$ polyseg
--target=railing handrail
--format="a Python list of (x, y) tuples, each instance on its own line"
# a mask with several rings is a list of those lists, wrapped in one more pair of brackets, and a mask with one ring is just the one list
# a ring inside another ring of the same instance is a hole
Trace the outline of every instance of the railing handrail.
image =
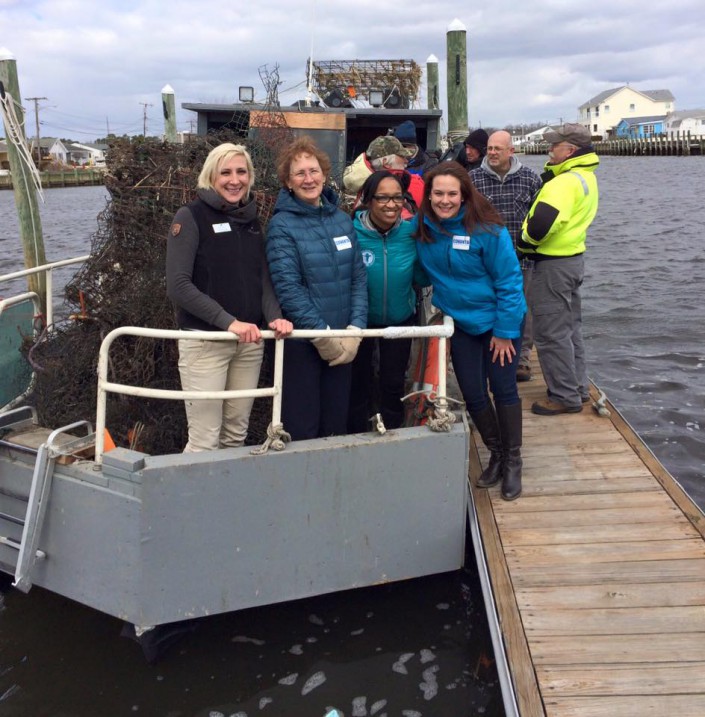
[(54, 269), (73, 264), (83, 262), (90, 258), (90, 254), (70, 259), (52, 262), (39, 266), (0, 276), (0, 283), (14, 279), (42, 272), (43, 271), (50, 271)]
[(46, 289), (47, 305), (46, 326), (53, 326), (53, 275), (52, 273), (54, 269), (86, 261), (91, 255), (83, 255), (70, 259), (52, 262), (39, 266), (0, 276), (0, 284), (7, 281), (43, 272), (46, 274)]
[[(229, 391), (193, 391), (156, 389), (109, 382), (107, 378), (109, 362), (108, 357), (111, 344), (120, 336), (135, 336), (179, 340), (179, 339), (225, 341), (237, 340), (237, 336), (227, 331), (188, 331), (124, 326), (112, 330), (102, 341), (99, 353), (96, 422), (96, 438), (95, 463), (101, 466), (104, 450), (107, 402), (107, 394), (112, 393), (170, 400), (200, 400), (251, 397), (273, 397), (272, 424), (277, 426), (281, 421), (281, 392), (283, 380), (283, 341), (289, 339), (276, 339), (273, 331), (264, 329), (261, 333), (264, 340), (275, 340), (274, 374), (272, 387)], [(440, 339), (439, 356), (439, 412), (446, 412), (446, 357), (445, 342), (454, 333), (454, 323), (451, 317), (445, 316), (442, 323), (428, 326), (396, 326), (374, 329), (351, 329), (295, 330), (288, 338), (308, 339), (322, 337), (358, 336), (363, 338), (376, 337), (391, 339), (422, 337), (436, 337)]]

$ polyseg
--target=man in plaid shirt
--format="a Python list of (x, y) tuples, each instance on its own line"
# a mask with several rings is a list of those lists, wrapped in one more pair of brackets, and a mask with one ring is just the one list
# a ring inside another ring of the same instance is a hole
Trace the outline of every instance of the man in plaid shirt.
[[(535, 171), (521, 164), (515, 156), (511, 135), (505, 131), (496, 131), (488, 138), (487, 153), (479, 167), (470, 171), (469, 175), (475, 187), (487, 198), (503, 217), (515, 247), (521, 236), (522, 223), (542, 186), (542, 181)], [(521, 351), (517, 373), (517, 381), (528, 381), (531, 377), (530, 358), (533, 342), (531, 313), (527, 311), (522, 339)], [(533, 260), (519, 256), (524, 282), (524, 294), (528, 304), (528, 296), (533, 268)]]

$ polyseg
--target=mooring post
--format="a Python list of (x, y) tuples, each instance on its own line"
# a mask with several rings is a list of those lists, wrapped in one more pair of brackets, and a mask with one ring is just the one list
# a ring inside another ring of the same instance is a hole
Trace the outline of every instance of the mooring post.
[(162, 102), (165, 125), (165, 138), (167, 142), (176, 143), (177, 139), (176, 124), (175, 99), (175, 94), (173, 88), (168, 84), (162, 88)]
[(454, 19), (448, 27), (447, 32), (447, 92), (448, 114), (448, 136), (451, 144), (465, 138), (468, 132), (467, 58), (466, 28), (459, 19)]
[[(3, 46), (0, 50), (0, 98), (5, 106), (14, 110), (17, 124), (5, 120), (5, 133), (14, 195), (18, 216), (20, 235), (23, 247), (25, 268), (29, 269), (46, 264), (42, 230), (38, 204), (31, 168), (27, 163), (32, 161), (26, 141), (24, 130), (24, 112), (21, 103), (16, 61), (12, 53)], [(29, 290), (35, 292), (40, 300), (43, 314), (46, 315), (46, 276), (41, 272), (27, 277)], [(22, 154), (18, 145), (25, 145), (27, 152)]]

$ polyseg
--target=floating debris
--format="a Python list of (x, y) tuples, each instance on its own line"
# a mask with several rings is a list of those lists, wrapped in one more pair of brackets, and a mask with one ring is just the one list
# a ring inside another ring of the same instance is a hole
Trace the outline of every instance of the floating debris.
[(293, 645), (289, 650), (289, 653), (296, 655), (302, 655), (303, 653), (303, 648), (301, 644), (295, 644), (297, 645)]
[(371, 716), (377, 715), (377, 713), (381, 711), (387, 704), (387, 700), (378, 700), (371, 706), (370, 711)]
[(298, 677), (298, 673), (293, 673), (283, 678), (278, 681), (278, 684), (288, 686), (294, 685)]
[(408, 675), (408, 671), (405, 665), (405, 663), (413, 657), (415, 653), (403, 653), (400, 657), (392, 666), (392, 670), (400, 674)]
[(359, 696), (352, 699), (352, 717), (367, 717), (368, 714), (366, 705), (367, 699), (365, 696)]
[(326, 679), (325, 674), (321, 671), (320, 671), (313, 674), (306, 682), (303, 687), (301, 692), (302, 696), (309, 694), (313, 690), (325, 683)]
[(311, 614), (308, 618), (309, 622), (316, 625), (323, 626), (324, 622), (321, 618), (314, 614)]
[(436, 660), (436, 655), (429, 649), (422, 649), (420, 653), (420, 660), (422, 664), (425, 664), (432, 661)]
[(419, 686), (423, 693), (425, 701), (431, 700), (438, 694), (438, 684), (436, 674), (439, 669), (438, 665), (435, 665), (423, 671), (422, 675), (423, 681)]
[(232, 638), (232, 642), (239, 643), (251, 643), (260, 646), (267, 644), (263, 640), (244, 636), (237, 636)]

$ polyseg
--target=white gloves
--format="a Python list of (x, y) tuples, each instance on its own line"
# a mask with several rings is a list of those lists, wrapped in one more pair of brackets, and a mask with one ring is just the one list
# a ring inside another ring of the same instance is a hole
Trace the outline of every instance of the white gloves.
[[(339, 339), (342, 349), (341, 354), (333, 360), (329, 361), (329, 365), (332, 366), (340, 365), (352, 362), (356, 355), (361, 341), (361, 337), (343, 337)], [(350, 325), (346, 329), (356, 329), (357, 327)]]
[[(351, 362), (355, 358), (361, 341), (361, 337), (322, 337), (311, 340), (323, 360), (327, 362), (331, 366), (343, 365)], [(357, 327), (350, 325), (346, 329), (356, 329)]]

